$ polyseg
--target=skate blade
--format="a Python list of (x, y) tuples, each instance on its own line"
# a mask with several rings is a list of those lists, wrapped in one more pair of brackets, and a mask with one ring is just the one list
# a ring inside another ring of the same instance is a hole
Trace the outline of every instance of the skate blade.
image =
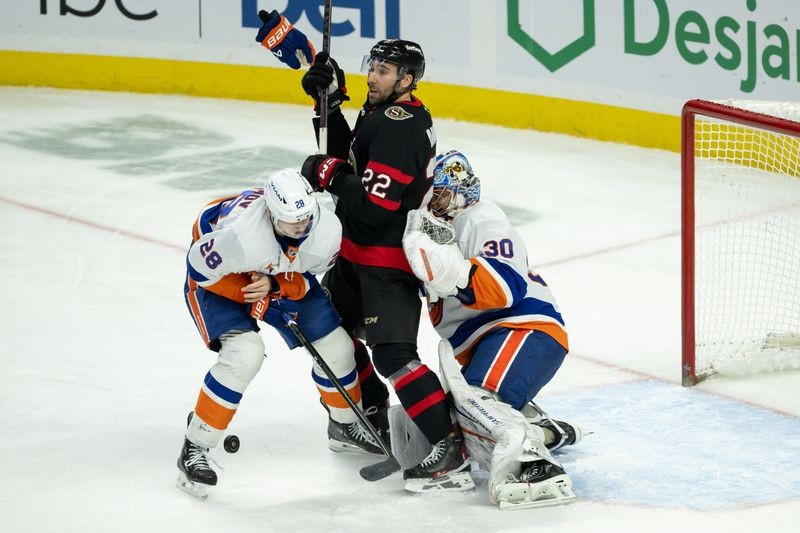
[(380, 452), (373, 453), (355, 445), (331, 439), (329, 439), (329, 450), (339, 453), (341, 452), (358, 454), (373, 457), (379, 456), (382, 457), (384, 453)]
[(180, 472), (177, 480), (176, 486), (185, 492), (200, 500), (206, 500), (208, 496), (208, 490), (207, 485), (190, 481), (183, 472)]
[(572, 489), (568, 476), (562, 475), (538, 483), (532, 484), (521, 482), (515, 482), (503, 483), (495, 488), (495, 499), (498, 503), (501, 510), (507, 510), (524, 509), (568, 504), (576, 501), (576, 496)]
[(475, 485), (469, 472), (453, 472), (435, 479), (409, 479), (405, 481), (404, 489), (407, 491), (415, 493), (440, 492), (461, 492), (474, 489)]

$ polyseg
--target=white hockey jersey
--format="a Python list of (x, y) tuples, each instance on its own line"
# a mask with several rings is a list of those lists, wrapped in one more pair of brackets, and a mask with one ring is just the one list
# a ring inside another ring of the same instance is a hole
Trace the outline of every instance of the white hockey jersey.
[(238, 301), (244, 302), (240, 289), (250, 282), (250, 278), (241, 274), (256, 272), (272, 275), (280, 286), (280, 298), (301, 299), (309, 289), (309, 276), (321, 274), (332, 267), (338, 254), (341, 238), (341, 224), (332, 212), (320, 206), (318, 220), (313, 221), (312, 230), (293, 247), (287, 239), (275, 234), (263, 196), (263, 188), (245, 191), (237, 196), (222, 198), (208, 204), (201, 212), (194, 226), (194, 241), (186, 257), (191, 280), (206, 289)]
[(550, 290), (542, 278), (529, 270), (526, 245), (500, 208), (490, 200), (482, 200), (455, 216), (453, 220), (457, 244), (465, 259), (469, 259), (474, 269), (468, 288), (457, 295), (441, 299), (428, 305), (431, 321), (441, 337), (449, 341), (459, 362), (465, 365), (468, 361), (471, 349), (484, 334), (497, 327), (544, 331), (568, 350), (567, 332), (557, 304)]

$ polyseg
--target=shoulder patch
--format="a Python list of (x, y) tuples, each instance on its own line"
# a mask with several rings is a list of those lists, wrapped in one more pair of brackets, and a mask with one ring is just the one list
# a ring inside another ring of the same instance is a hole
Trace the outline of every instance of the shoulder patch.
[(386, 109), (384, 113), (388, 118), (399, 121), (414, 117), (413, 116), (400, 106), (391, 106)]

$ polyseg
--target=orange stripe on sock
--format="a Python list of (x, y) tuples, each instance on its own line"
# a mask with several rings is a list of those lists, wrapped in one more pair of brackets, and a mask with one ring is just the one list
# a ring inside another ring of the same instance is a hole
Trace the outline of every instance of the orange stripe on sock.
[[(332, 392), (324, 390), (318, 387), (319, 392), (322, 399), (327, 406), (338, 408), (349, 408), (348, 404), (341, 394), (337, 391)], [(361, 400), (361, 393), (360, 386), (357, 382), (352, 388), (346, 389), (351, 399), (358, 404)]]
[(507, 338), (506, 342), (492, 364), (484, 381), (484, 387), (492, 391), (497, 391), (501, 380), (508, 367), (509, 367), (520, 346), (529, 332), (524, 330), (514, 330)]
[(225, 407), (218, 404), (211, 399), (201, 388), (194, 412), (206, 423), (216, 429), (225, 430), (228, 426), (236, 411)]

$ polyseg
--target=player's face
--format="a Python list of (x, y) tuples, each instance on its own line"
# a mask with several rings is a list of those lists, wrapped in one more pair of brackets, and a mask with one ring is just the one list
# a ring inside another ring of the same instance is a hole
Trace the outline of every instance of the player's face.
[[(384, 102), (391, 96), (395, 89), (395, 85), (398, 81), (398, 66), (394, 64), (381, 61), (373, 60), (370, 64), (367, 78), (368, 88), (368, 100), (369, 104), (374, 106), (379, 105)], [(401, 82), (399, 89), (408, 87), (405, 78)], [(408, 98), (405, 92), (397, 101), (401, 101)], [(412, 78), (409, 74), (406, 78)]]
[(306, 235), (311, 220), (310, 218), (305, 220), (293, 223), (277, 220), (277, 229), (279, 233), (287, 237), (298, 239)]
[(435, 216), (442, 217), (447, 211), (450, 205), (450, 201), (453, 193), (449, 189), (442, 187), (444, 188), (434, 188), (433, 196), (430, 203), (431, 210)]

